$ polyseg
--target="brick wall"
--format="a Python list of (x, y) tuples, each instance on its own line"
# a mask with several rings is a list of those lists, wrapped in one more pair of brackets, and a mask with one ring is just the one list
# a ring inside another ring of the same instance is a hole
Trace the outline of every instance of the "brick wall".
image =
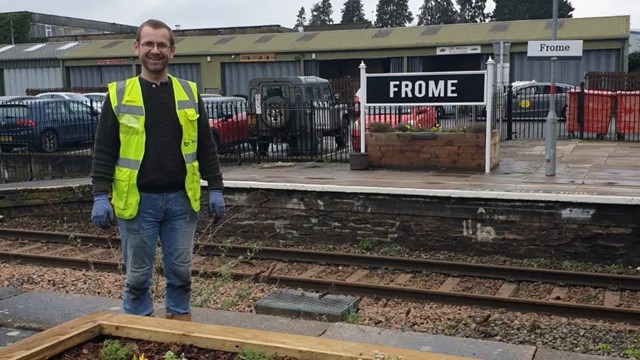
[[(485, 133), (407, 133), (395, 132), (393, 133), (366, 133), (366, 142), (369, 165), (376, 167), (416, 169), (439, 169), (484, 170), (485, 152)], [(493, 131), (491, 142), (491, 169), (499, 165), (499, 132)]]
[[(265, 246), (295, 246), (317, 244), (339, 248), (346, 244), (356, 247), (363, 240), (374, 241), (379, 244), (378, 250), (400, 248), (410, 251), (447, 251), (471, 255), (501, 255), (519, 258), (550, 258), (601, 263), (616, 263), (635, 266), (640, 262), (640, 212), (636, 205), (618, 205), (422, 196), (265, 189), (237, 188), (226, 187), (225, 192), (227, 210), (224, 221), (218, 226), (212, 226), (210, 217), (203, 210), (198, 228), (199, 234), (209, 234), (211, 242), (261, 243)], [(69, 223), (80, 222), (91, 228), (91, 185), (35, 189), (9, 189), (0, 191), (0, 214), (4, 219), (31, 217), (57, 222), (56, 231), (67, 231)], [(115, 229), (103, 233), (113, 236)]]

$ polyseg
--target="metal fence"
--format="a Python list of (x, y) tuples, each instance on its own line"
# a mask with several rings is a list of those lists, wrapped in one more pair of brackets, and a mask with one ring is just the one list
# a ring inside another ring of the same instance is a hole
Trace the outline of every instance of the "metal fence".
[[(558, 138), (570, 138), (633, 141), (640, 141), (640, 91), (614, 91), (586, 89), (584, 83), (577, 87), (559, 84), (556, 89), (555, 113), (558, 120), (557, 134)], [(504, 140), (521, 139), (544, 139), (546, 119), (550, 112), (551, 93), (549, 84), (539, 83), (531, 83), (520, 86), (510, 86), (506, 92), (496, 96), (496, 119)]]
[[(308, 162), (348, 162), (349, 153), (360, 151), (359, 105), (350, 98), (340, 102), (291, 103), (266, 101), (257, 106), (240, 97), (203, 96), (203, 101), (207, 112), (210, 130), (217, 145), (221, 161), (236, 164), (291, 161)], [(98, 117), (95, 109), (100, 108), (98, 104), (83, 104), (70, 101), (34, 101), (30, 100), (0, 103), (0, 181), (9, 182), (68, 177), (89, 176), (93, 144)], [(587, 89), (585, 85), (575, 87), (559, 84), (556, 102), (559, 138), (602, 139), (620, 141), (640, 141), (640, 91), (611, 91)], [(366, 128), (385, 127), (389, 130), (410, 131), (460, 131), (476, 126), (485, 126), (486, 110), (485, 106), (385, 106), (367, 108)], [(545, 135), (545, 123), (549, 110), (550, 93), (548, 83), (527, 83), (509, 87), (507, 91), (494, 94), (493, 127), (500, 129), (503, 140), (528, 139), (543, 139)], [(346, 83), (341, 86), (343, 93), (351, 94), (352, 90)]]

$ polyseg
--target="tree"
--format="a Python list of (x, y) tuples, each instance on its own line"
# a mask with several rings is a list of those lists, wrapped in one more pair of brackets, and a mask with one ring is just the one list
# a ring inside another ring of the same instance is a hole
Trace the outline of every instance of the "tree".
[(301, 7), (297, 15), (296, 23), (295, 23), (294, 27), (296, 28), (306, 25), (306, 20), (307, 22), (306, 16), (306, 12), (304, 7)]
[(629, 56), (629, 72), (640, 72), (640, 51), (636, 51), (638, 52), (631, 53)]
[(31, 14), (27, 12), (18, 12), (14, 13), (8, 13), (0, 14), (0, 44), (12, 44), (12, 27), (13, 29), (13, 41), (15, 44), (28, 43), (35, 39), (30, 36), (30, 30)]
[[(498, 21), (524, 20), (529, 19), (551, 19), (553, 15), (553, 4), (552, 0), (525, 1), (517, 0), (494, 0), (496, 6), (492, 14), (492, 19)], [(571, 18), (574, 9), (569, 0), (559, 0), (558, 13), (558, 18)]]
[(345, 24), (363, 21), (367, 20), (366, 19), (364, 13), (363, 5), (361, 0), (346, 0), (342, 9), (342, 18), (341, 23)]
[(309, 21), (309, 25), (323, 25), (332, 24), (333, 22), (332, 16), (333, 12), (332, 5), (330, 0), (321, 0), (320, 2), (316, 3), (312, 6), (311, 13), (311, 17)]
[(458, 16), (459, 16), (458, 22), (463, 23), (468, 23), (485, 22), (488, 14), (485, 13), (486, 5), (486, 0), (456, 0), (459, 8)]
[(418, 17), (418, 26), (426, 25), (449, 24), (456, 23), (458, 19), (458, 13), (452, 1), (453, 0), (424, 0), (423, 5), (419, 8), (420, 13)]
[(408, 4), (408, 0), (379, 0), (376, 9), (376, 16), (375, 27), (405, 27), (407, 24), (412, 22), (414, 18), (412, 13), (409, 9)]

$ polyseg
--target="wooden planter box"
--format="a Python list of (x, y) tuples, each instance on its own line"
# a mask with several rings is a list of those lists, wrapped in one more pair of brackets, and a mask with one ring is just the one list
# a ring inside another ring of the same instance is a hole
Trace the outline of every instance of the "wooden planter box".
[(98, 312), (65, 323), (0, 349), (0, 360), (33, 360), (46, 359), (83, 343), (99, 335), (105, 335), (158, 342), (190, 344), (198, 347), (238, 353), (247, 348), (261, 350), (266, 354), (294, 357), (301, 360), (372, 359), (376, 350), (391, 356), (401, 356), (403, 360), (469, 360), (469, 358), (436, 354), (382, 346), (364, 344), (297, 335), (279, 333), (198, 323), (111, 313)]
[[(369, 165), (373, 167), (404, 169), (443, 169), (484, 171), (485, 153), (485, 133), (458, 133), (436, 132), (412, 133), (397, 132), (377, 133), (365, 133)], [(500, 135), (496, 129), (491, 135), (491, 169), (499, 166), (499, 155)]]

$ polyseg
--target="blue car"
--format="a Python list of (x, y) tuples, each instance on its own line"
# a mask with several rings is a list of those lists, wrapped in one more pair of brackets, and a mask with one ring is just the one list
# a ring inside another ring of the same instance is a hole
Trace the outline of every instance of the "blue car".
[(70, 100), (46, 99), (32, 99), (15, 102), (0, 103), (0, 146), (3, 152), (7, 152), (17, 148), (26, 148), (30, 150), (50, 153), (62, 150), (67, 150), (82, 144), (92, 143), (95, 137), (95, 131), (97, 126), (99, 113), (83, 102)]

